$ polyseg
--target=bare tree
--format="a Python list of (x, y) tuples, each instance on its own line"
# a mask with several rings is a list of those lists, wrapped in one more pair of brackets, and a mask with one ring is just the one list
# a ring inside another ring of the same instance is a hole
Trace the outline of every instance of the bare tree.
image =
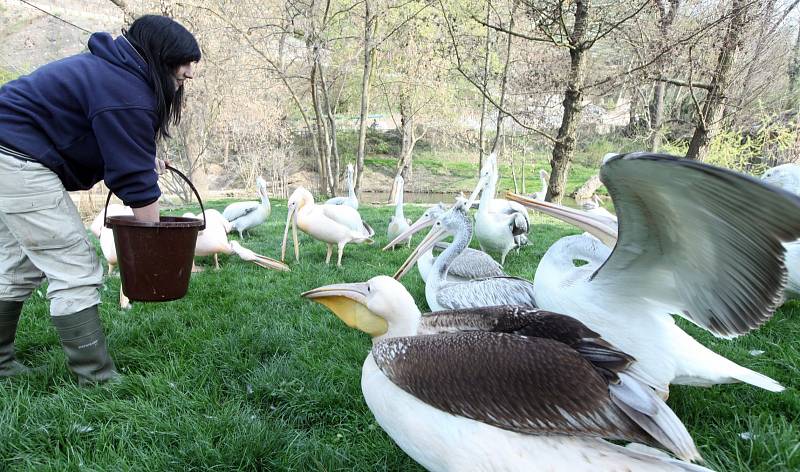
[(709, 143), (717, 129), (725, 107), (727, 89), (731, 80), (732, 71), (737, 52), (741, 44), (741, 37), (744, 33), (744, 29), (748, 21), (748, 15), (752, 4), (750, 0), (733, 0), (731, 8), (731, 17), (721, 44), (716, 67), (712, 77), (702, 108), (697, 103), (697, 124), (686, 155), (686, 159), (703, 160)]

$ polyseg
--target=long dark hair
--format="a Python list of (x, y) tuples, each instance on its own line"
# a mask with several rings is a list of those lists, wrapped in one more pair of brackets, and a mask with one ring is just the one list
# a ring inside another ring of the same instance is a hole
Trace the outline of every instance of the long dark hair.
[(201, 52), (195, 37), (184, 27), (169, 17), (154, 15), (146, 15), (136, 19), (123, 34), (142, 56), (148, 64), (151, 84), (154, 88), (157, 104), (158, 125), (156, 136), (160, 138), (169, 137), (169, 126), (180, 122), (184, 91), (182, 85), (176, 92), (174, 78), (177, 67), (190, 62), (198, 62), (201, 58)]

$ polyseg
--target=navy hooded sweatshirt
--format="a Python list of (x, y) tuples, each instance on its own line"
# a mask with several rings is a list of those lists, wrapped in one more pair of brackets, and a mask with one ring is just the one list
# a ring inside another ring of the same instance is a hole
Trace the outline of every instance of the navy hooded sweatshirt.
[(157, 200), (161, 194), (155, 169), (157, 119), (155, 93), (149, 82), (148, 65), (124, 36), (113, 39), (108, 33), (95, 33), (89, 38), (88, 47), (90, 52), (76, 55), (44, 65), (29, 75), (21, 77), (0, 87), (0, 145), (22, 153), (38, 161), (58, 175), (65, 188), (70, 191), (88, 189), (101, 180), (127, 205), (134, 207), (145, 206)]

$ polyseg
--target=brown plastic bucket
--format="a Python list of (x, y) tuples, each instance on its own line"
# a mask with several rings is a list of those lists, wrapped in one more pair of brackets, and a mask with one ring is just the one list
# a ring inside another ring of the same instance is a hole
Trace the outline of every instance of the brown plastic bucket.
[[(104, 217), (105, 226), (112, 229), (117, 255), (123, 291), (128, 298), (134, 301), (168, 301), (182, 298), (187, 293), (198, 232), (206, 228), (205, 217), (203, 212), (203, 220), (192, 218), (161, 216), (158, 223), (136, 221), (134, 216), (124, 216)], [(186, 176), (170, 166), (166, 168), (173, 171), (187, 182), (195, 194), (204, 213), (204, 208), (198, 192)], [(106, 203), (106, 210), (110, 199), (110, 191)]]

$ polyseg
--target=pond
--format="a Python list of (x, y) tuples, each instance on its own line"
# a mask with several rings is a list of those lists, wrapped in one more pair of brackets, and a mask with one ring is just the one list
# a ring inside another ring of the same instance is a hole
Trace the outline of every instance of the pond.
[[(445, 192), (404, 192), (404, 203), (409, 204), (435, 204), (441, 202), (447, 204), (452, 203), (456, 194)], [(389, 196), (389, 192), (365, 192), (361, 194), (359, 201), (366, 204), (386, 204)], [(574, 199), (566, 197), (562, 200), (562, 204), (568, 207), (582, 209), (582, 206)], [(613, 206), (607, 198), (603, 203), (603, 207), (613, 212)], [(502, 197), (505, 192), (498, 192), (498, 197)]]

